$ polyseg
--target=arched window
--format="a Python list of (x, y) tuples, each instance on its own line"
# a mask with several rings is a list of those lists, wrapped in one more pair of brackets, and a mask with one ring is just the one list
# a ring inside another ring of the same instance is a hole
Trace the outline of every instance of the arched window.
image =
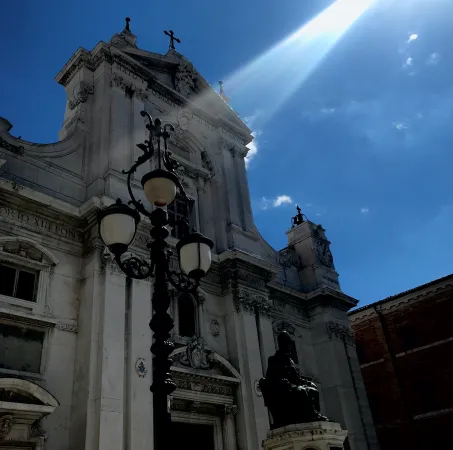
[(188, 294), (181, 294), (178, 299), (178, 313), (179, 331), (179, 335), (183, 337), (194, 337), (197, 333), (197, 313), (195, 300), (192, 295)]

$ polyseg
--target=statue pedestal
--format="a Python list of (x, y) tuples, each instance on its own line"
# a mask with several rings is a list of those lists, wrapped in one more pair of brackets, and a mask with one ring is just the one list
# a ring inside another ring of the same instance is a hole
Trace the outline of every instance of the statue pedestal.
[(267, 438), (263, 442), (263, 446), (264, 450), (342, 450), (347, 435), (347, 431), (342, 429), (338, 423), (330, 422), (309, 422), (311, 423), (294, 424), (268, 431)]

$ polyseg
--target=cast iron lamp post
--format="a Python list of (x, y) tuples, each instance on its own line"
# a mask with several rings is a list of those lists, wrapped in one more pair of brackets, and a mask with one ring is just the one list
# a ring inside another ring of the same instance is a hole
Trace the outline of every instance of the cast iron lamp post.
[[(169, 223), (166, 210), (162, 209), (173, 201), (178, 188), (184, 198), (188, 200), (185, 192), (175, 172), (177, 165), (167, 147), (167, 141), (170, 137), (169, 130), (175, 130), (171, 125), (162, 126), (160, 119), (153, 120), (145, 110), (140, 114), (148, 119), (149, 140), (137, 145), (143, 152), (132, 167), (122, 173), (127, 174), (127, 185), (133, 208), (124, 204), (118, 199), (116, 203), (100, 211), (98, 217), (100, 237), (113, 254), (116, 262), (128, 278), (144, 279), (150, 277), (154, 277), (154, 288), (152, 298), (153, 316), (149, 324), (155, 338), (150, 350), (153, 354), (153, 379), (151, 390), (153, 394), (154, 446), (155, 450), (163, 450), (169, 447), (171, 417), (169, 407), (169, 396), (176, 388), (170, 373), (172, 361), (170, 355), (174, 348), (170, 338), (170, 332), (175, 324), (168, 312), (170, 301), (168, 282), (180, 293), (193, 294), (197, 289), (201, 279), (209, 269), (211, 262), (211, 250), (214, 244), (210, 239), (194, 231), (187, 233), (176, 245), (181, 272), (176, 272), (170, 269), (169, 261), (170, 251), (167, 247), (166, 239), (169, 233), (166, 227)], [(140, 213), (149, 218), (152, 226), (150, 234), (152, 241), (146, 245), (150, 250), (150, 264), (136, 256), (124, 256), (135, 236), (140, 217)], [(146, 199), (156, 207), (151, 213), (134, 196), (131, 185), (131, 178), (139, 166), (151, 159), (157, 151), (158, 168), (144, 175), (141, 181)], [(165, 147), (161, 150), (161, 139)]]

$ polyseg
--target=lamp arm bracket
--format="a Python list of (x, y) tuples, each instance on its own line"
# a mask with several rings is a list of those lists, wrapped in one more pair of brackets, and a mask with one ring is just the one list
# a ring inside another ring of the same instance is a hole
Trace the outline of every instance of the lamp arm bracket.
[(199, 286), (199, 281), (195, 281), (191, 280), (188, 276), (180, 272), (173, 271), (171, 270), (167, 270), (167, 279), (170, 283), (178, 292), (185, 293), (195, 293)]
[(147, 211), (143, 204), (141, 200), (137, 200), (134, 195), (132, 190), (131, 181), (132, 176), (135, 172), (137, 168), (140, 164), (137, 164), (138, 160), (137, 161), (132, 168), (128, 171), (123, 171), (124, 174), (127, 174), (127, 188), (131, 199), (128, 203), (133, 205), (136, 209), (146, 217), (150, 217), (151, 213)]
[(153, 276), (154, 269), (154, 265), (151, 261), (151, 265), (145, 260), (136, 256), (132, 256), (122, 259), (119, 257), (115, 258), (116, 262), (120, 268), (126, 275), (128, 278), (139, 279), (145, 279)]

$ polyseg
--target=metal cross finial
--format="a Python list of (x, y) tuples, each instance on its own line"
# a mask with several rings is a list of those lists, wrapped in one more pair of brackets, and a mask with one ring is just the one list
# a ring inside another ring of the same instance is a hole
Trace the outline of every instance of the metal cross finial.
[(128, 17), (125, 18), (126, 24), (125, 30), (126, 29), (128, 31), (130, 31), (130, 23), (131, 19)]
[(169, 31), (164, 31), (165, 35), (169, 36), (170, 38), (169, 49), (171, 49), (175, 50), (175, 44), (174, 46), (175, 40), (177, 43), (181, 43), (180, 39), (176, 38), (174, 35), (173, 29)]

